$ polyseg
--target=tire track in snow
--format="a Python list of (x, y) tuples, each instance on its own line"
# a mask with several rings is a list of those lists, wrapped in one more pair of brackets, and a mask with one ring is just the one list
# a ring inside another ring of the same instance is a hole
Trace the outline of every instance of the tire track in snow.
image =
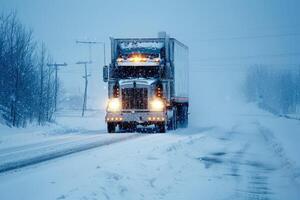
[[(44, 153), (35, 155), (31, 157), (20, 159), (10, 161), (6, 162), (0, 164), (0, 173), (2, 173), (10, 171), (28, 166), (36, 164), (57, 158), (83, 151), (111, 144), (136, 138), (147, 135), (145, 134), (120, 134), (120, 136), (112, 138), (107, 138), (103, 140), (96, 140), (97, 138), (101, 138), (101, 136), (97, 136), (83, 140), (57, 145), (55, 144), (52, 149), (47, 146), (44, 150), (46, 150)], [(40, 151), (43, 150), (41, 147)]]
[(0, 160), (4, 160), (2, 159), (6, 156), (12, 156), (17, 153), (41, 149), (48, 147), (52, 147), (54, 145), (61, 145), (78, 141), (87, 140), (85, 139), (100, 137), (98, 136), (92, 135), (94, 136), (72, 135), (74, 136), (63, 137), (61, 138), (51, 139), (44, 141), (17, 146), (0, 149)]
[[(255, 156), (248, 154), (241, 165), (245, 166), (242, 169), (246, 175), (246, 186), (237, 189), (238, 194), (237, 197), (245, 199), (264, 199), (266, 200), (273, 199), (280, 194), (279, 190), (273, 182), (275, 177), (282, 173), (289, 179), (294, 183), (290, 185), (297, 188), (298, 184), (295, 179), (297, 178), (295, 168), (292, 163), (288, 158), (285, 152), (283, 147), (280, 143), (275, 136), (272, 131), (263, 126), (258, 122), (252, 124), (256, 126), (256, 130), (253, 135), (256, 139), (251, 142), (252, 146), (249, 153), (258, 153), (253, 150), (260, 146), (264, 146), (265, 151), (259, 153), (260, 155)], [(269, 160), (264, 158), (270, 158), (273, 156), (277, 159), (272, 159), (273, 165)], [(274, 174), (276, 170), (278, 174)]]
[(284, 150), (283, 146), (277, 141), (275, 136), (274, 136), (273, 132), (268, 129), (260, 124), (257, 124), (259, 131), (263, 137), (265, 141), (271, 149), (276, 157), (279, 158), (280, 161), (282, 166), (285, 168), (288, 173), (292, 181), (299, 186), (300, 186), (299, 178), (300, 176), (300, 172), (293, 163), (288, 157), (288, 156)]

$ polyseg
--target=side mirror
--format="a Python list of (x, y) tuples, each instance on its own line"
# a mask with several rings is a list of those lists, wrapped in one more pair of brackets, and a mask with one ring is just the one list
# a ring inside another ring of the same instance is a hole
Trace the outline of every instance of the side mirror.
[(103, 69), (103, 80), (104, 82), (108, 82), (108, 66), (104, 66)]

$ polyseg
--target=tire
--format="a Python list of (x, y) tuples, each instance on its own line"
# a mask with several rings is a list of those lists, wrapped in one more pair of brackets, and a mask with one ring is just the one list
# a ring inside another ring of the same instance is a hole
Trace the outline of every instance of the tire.
[(116, 129), (116, 124), (111, 122), (108, 122), (107, 125), (107, 132), (110, 133), (115, 133)]
[(187, 128), (188, 126), (188, 104), (182, 104), (177, 107), (177, 127), (183, 128)]
[(177, 128), (177, 126), (176, 117), (172, 117), (170, 121), (170, 130), (176, 130)]
[(173, 118), (169, 119), (171, 120), (168, 120), (167, 124), (168, 122), (167, 126), (168, 131), (169, 130), (173, 130)]
[(188, 126), (188, 118), (187, 116), (183, 125), (183, 128), (187, 128)]
[(165, 123), (164, 122), (157, 124), (157, 125), (159, 133), (166, 133), (166, 130)]
[(125, 124), (123, 123), (119, 123), (119, 127), (118, 125), (119, 129), (119, 131), (122, 132), (125, 130)]
[(172, 118), (168, 121), (168, 130), (175, 130), (177, 127), (177, 119), (176, 112), (176, 108), (173, 108), (173, 114)]

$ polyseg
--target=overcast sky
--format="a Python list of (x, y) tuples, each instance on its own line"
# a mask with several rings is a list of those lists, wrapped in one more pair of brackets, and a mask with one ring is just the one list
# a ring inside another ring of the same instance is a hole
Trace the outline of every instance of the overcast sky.
[(1, 0), (1, 10), (7, 12), (11, 10), (16, 10), (22, 22), (33, 29), (36, 38), (45, 42), (57, 61), (74, 61), (81, 58), (75, 48), (75, 39), (90, 39), (100, 41), (104, 41), (109, 45), (109, 37), (153, 37), (160, 31), (165, 30), (172, 36), (187, 44), (190, 48), (191, 60), (211, 58), (230, 57), (280, 53), (291, 53), (299, 50), (295, 42), (289, 43), (289, 41), (294, 41), (296, 37), (274, 38), (247, 39), (204, 41), (208, 39), (277, 34), (300, 33), (300, 1), (282, 0), (189, 0), (176, 1), (158, 0), (145, 1), (139, 0), (111, 0), (107, 1), (95, 0)]
[[(61, 76), (66, 76), (65, 80), (67, 87), (74, 84), (72, 76), (76, 76), (76, 72), (82, 73), (80, 66), (73, 65), (76, 61), (88, 59), (88, 48), (74, 43), (76, 39), (87, 39), (106, 42), (109, 53), (109, 37), (155, 37), (158, 31), (165, 31), (190, 47), (190, 64), (192, 75), (202, 72), (200, 68), (213, 68), (233, 70), (245, 64), (258, 64), (262, 63), (277, 64), (300, 64), (300, 0), (294, 0), (176, 0), (151, 0), (147, 1), (137, 0), (57, 0), (0, 0), (1, 4), (0, 8), (2, 12), (17, 11), (19, 19), (27, 26), (33, 29), (35, 38), (40, 41), (44, 41), (56, 62), (66, 62), (70, 65), (61, 71)], [(100, 45), (93, 48), (92, 58), (96, 62), (90, 69), (93, 76), (100, 76), (100, 68), (103, 62), (102, 49)], [(100, 81), (95, 79), (91, 87), (99, 84), (104, 87)]]

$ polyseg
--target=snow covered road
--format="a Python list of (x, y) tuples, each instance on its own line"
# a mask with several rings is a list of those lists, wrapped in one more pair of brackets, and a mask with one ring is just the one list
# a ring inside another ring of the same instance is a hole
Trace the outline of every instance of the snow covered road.
[(140, 134), (118, 134), (113, 135), (107, 134), (101, 134), (98, 132), (91, 134), (87, 132), (79, 135), (74, 135), (69, 137), (65, 137), (58, 139), (30, 144), (19, 146), (0, 149), (0, 173), (16, 169), (30, 165), (53, 159), (74, 153), (114, 143), (134, 138), (142, 135)]
[[(237, 122), (230, 126), (202, 126), (179, 130), (165, 134), (149, 134), (145, 137), (141, 137), (92, 149), (23, 168), (19, 170), (0, 174), (0, 189), (1, 199), (151, 199), (296, 199), (300, 197), (299, 184), (300, 180), (299, 159), (290, 152), (293, 146), (293, 142), (287, 143), (281, 138), (285, 135), (295, 135), (300, 125), (298, 121), (292, 121), (273, 117), (245, 116), (239, 116)], [(289, 127), (282, 132), (276, 132), (271, 128), (286, 126), (288, 123)], [(128, 134), (113, 134), (112, 137)], [(99, 137), (107, 137), (101, 134), (100, 133)]]

